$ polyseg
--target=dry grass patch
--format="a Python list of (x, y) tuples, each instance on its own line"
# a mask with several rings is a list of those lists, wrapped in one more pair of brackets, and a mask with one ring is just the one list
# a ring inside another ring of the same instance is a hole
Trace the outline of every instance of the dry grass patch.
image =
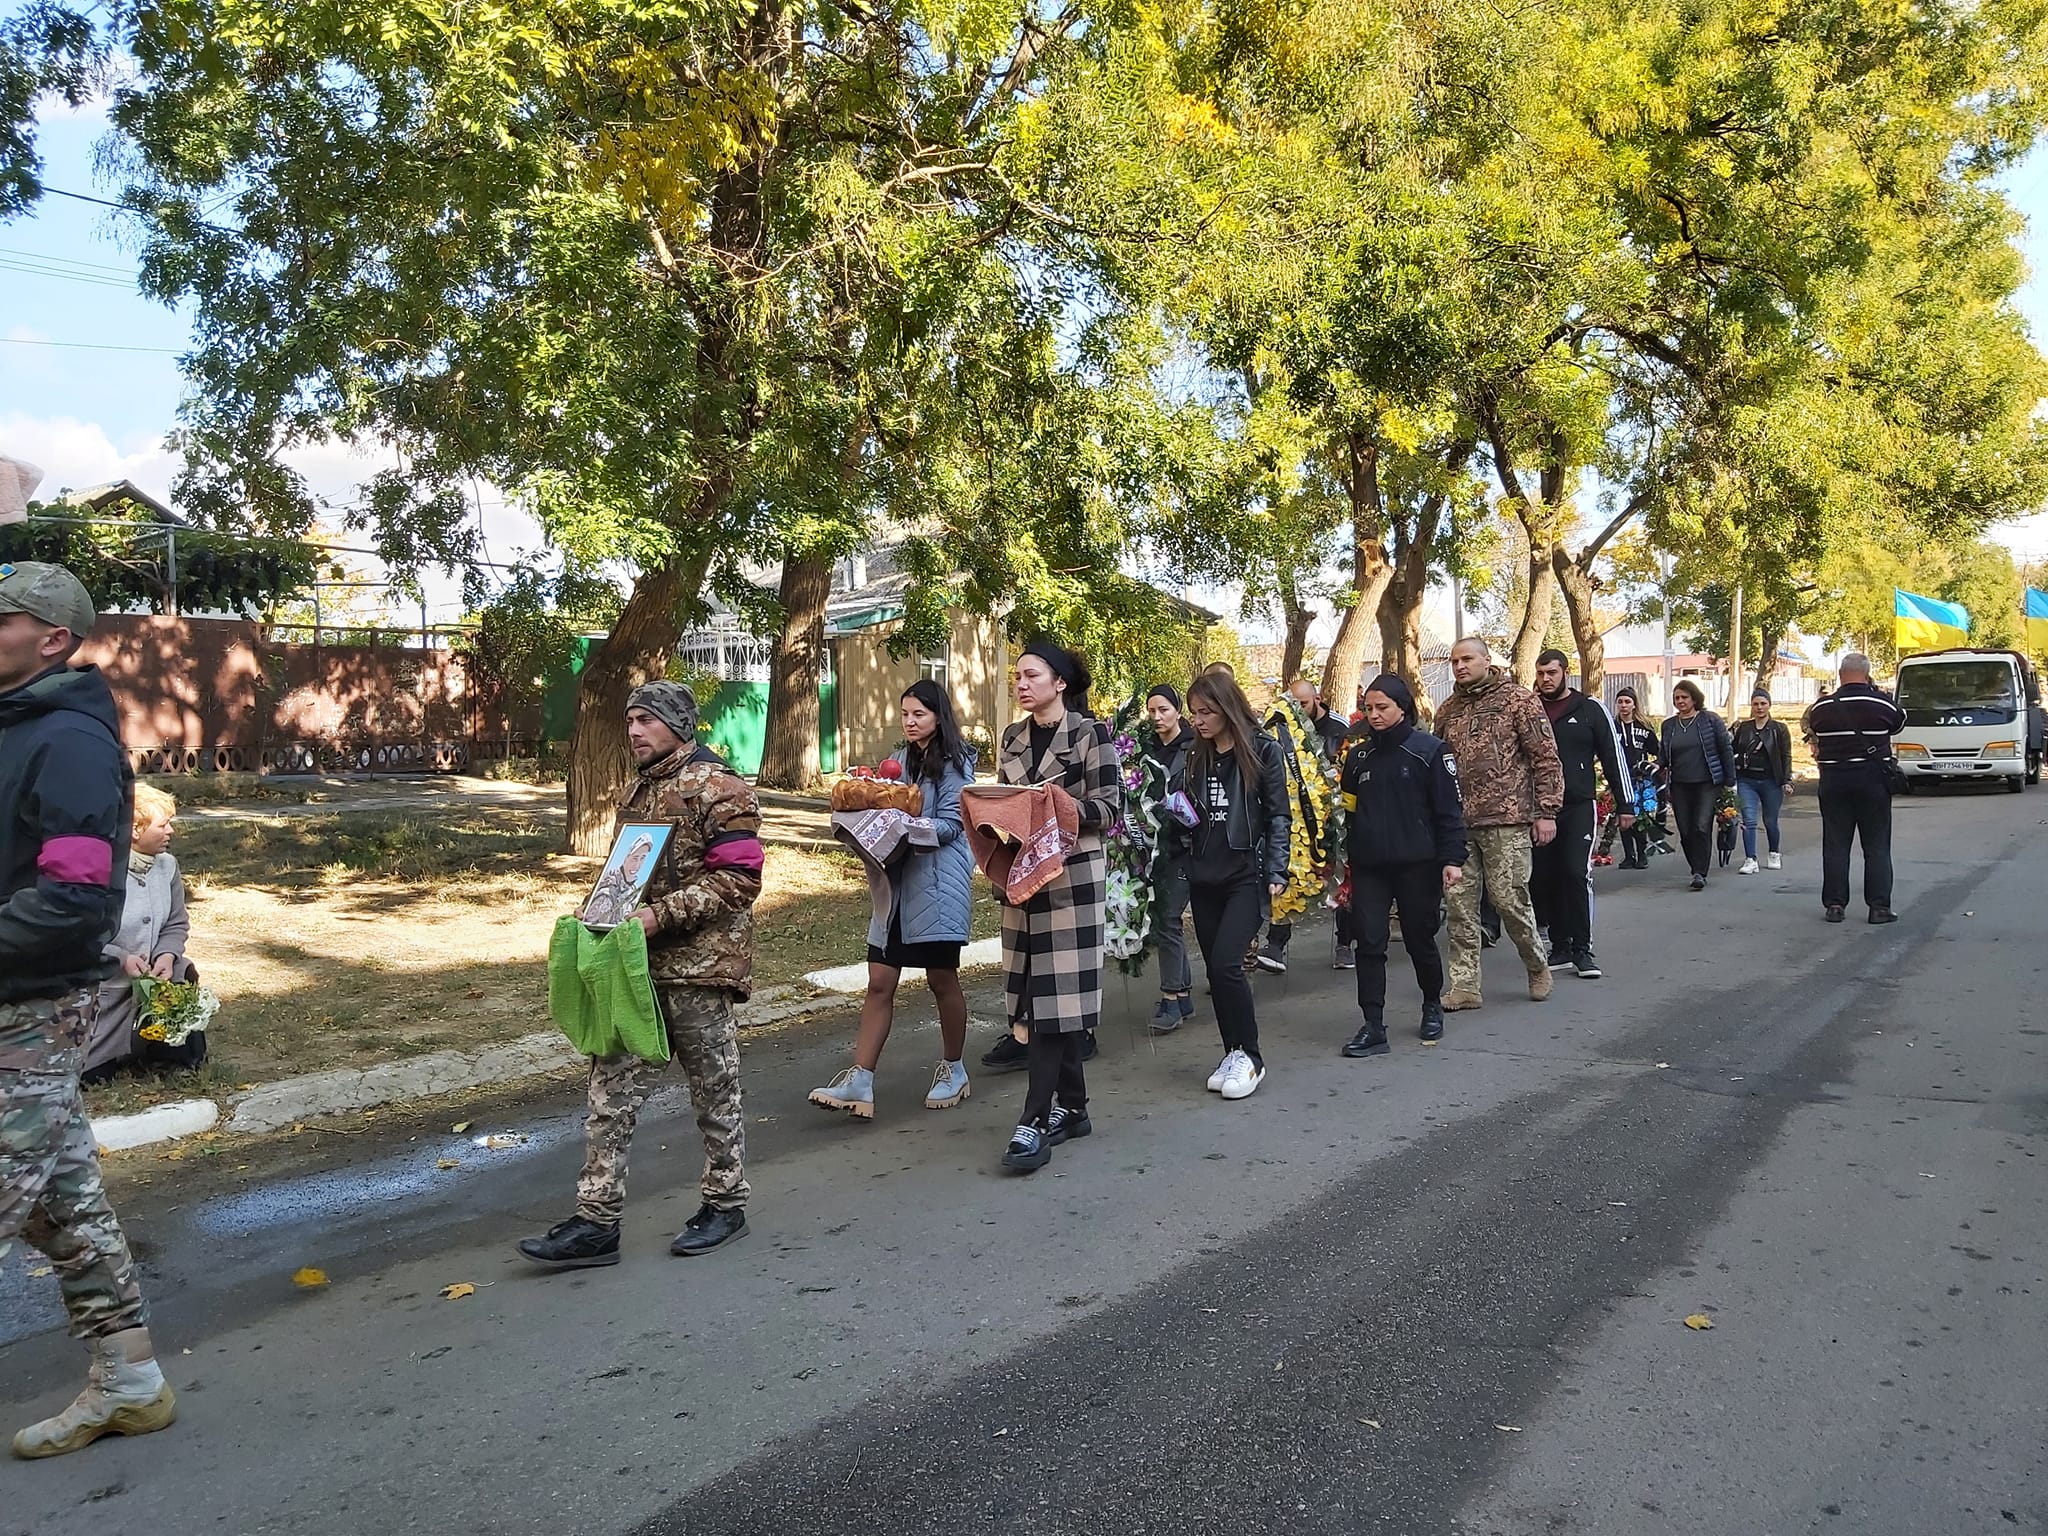
[[(113, 1112), (172, 1097), (230, 1091), (238, 1084), (339, 1067), (362, 1066), (438, 1049), (479, 1047), (547, 1027), (544, 954), (553, 925), (586, 892), (598, 862), (558, 853), (559, 824), (512, 809), (451, 810), (447, 812), (366, 812), (227, 823), (192, 823), (181, 829), (176, 850), (187, 875), (192, 923), (191, 956), (221, 998), (206, 1071), (161, 1079), (124, 1077), (90, 1094), (95, 1112)], [(795, 981), (806, 971), (863, 958), (870, 902), (867, 882), (849, 854), (770, 847), (758, 915), (756, 982), (760, 988)], [(995, 932), (994, 907), (983, 896), (975, 931)]]

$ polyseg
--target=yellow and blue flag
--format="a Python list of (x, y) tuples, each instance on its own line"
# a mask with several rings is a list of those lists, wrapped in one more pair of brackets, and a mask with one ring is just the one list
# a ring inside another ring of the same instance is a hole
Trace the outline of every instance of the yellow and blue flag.
[(1895, 647), (1902, 654), (1910, 651), (1936, 649), (1967, 643), (1971, 620), (1964, 605), (1942, 601), (1895, 588)]
[(2025, 625), (2025, 642), (2029, 651), (2037, 656), (2048, 655), (2048, 594), (2028, 586), (2024, 595), (2023, 610)]

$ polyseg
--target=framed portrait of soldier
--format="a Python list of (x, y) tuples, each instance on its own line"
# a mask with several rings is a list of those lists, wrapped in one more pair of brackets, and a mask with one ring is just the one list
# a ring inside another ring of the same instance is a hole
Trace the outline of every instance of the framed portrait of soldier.
[(631, 920), (643, 903), (645, 892), (664, 851), (673, 827), (668, 823), (628, 824), (620, 828), (601, 872), (579, 912), (580, 920), (593, 931), (604, 932)]

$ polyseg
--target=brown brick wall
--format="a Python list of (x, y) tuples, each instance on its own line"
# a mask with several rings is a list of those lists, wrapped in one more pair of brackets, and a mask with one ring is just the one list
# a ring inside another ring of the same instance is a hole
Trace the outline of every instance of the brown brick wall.
[(143, 771), (226, 768), (243, 771), (454, 768), (502, 754), (508, 737), (526, 751), (540, 732), (537, 710), (508, 712), (474, 684), (465, 665), (453, 651), (286, 643), (267, 640), (257, 624), (235, 620), (104, 615), (78, 658), (103, 668), (115, 696), (125, 742)]

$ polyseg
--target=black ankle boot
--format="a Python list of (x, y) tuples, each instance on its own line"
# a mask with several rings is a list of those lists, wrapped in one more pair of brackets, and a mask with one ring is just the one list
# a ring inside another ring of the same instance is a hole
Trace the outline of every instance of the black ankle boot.
[(1390, 1047), (1383, 1017), (1376, 1017), (1368, 1015), (1360, 1028), (1342, 1049), (1342, 1054), (1348, 1058), (1358, 1058), (1389, 1053)]
[(555, 1269), (613, 1266), (619, 1262), (620, 1227), (617, 1223), (601, 1225), (576, 1216), (555, 1225), (542, 1237), (521, 1240), (517, 1245), (518, 1251), (528, 1260)]
[(744, 1236), (748, 1228), (744, 1208), (720, 1209), (705, 1204), (685, 1225), (684, 1231), (672, 1242), (670, 1252), (677, 1256), (694, 1256), (702, 1254)]
[(1433, 1043), (1441, 1040), (1444, 1032), (1444, 1018), (1441, 1002), (1425, 1002), (1419, 1030), (1419, 1037), (1422, 1041)]

